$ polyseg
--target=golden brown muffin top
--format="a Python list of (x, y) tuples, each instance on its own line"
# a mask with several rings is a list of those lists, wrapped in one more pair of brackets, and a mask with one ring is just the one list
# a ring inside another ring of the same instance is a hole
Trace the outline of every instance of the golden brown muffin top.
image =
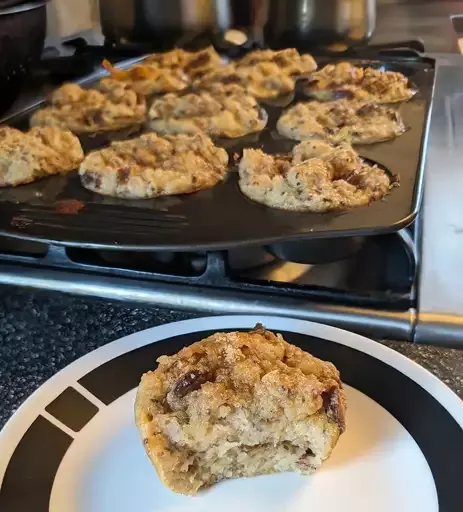
[(258, 325), (251, 332), (218, 333), (183, 349), (173, 356), (162, 356), (158, 359), (159, 365), (157, 369), (144, 375), (142, 379), (148, 385), (153, 414), (165, 411), (179, 412), (186, 411), (190, 416), (219, 417), (227, 413), (229, 407), (249, 407), (258, 410), (259, 416), (270, 420), (283, 414), (291, 416), (295, 420), (311, 415), (324, 408), (339, 425), (340, 429), (344, 429), (344, 401), (339, 373), (333, 364), (321, 360), (286, 342), (280, 334), (275, 334)]

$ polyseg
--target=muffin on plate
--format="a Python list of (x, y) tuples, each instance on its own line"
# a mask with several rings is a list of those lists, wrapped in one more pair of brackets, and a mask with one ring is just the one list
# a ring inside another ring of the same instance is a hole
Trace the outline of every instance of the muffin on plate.
[(220, 332), (180, 350), (175, 356), (160, 356), (158, 368), (143, 375), (138, 391), (135, 407), (136, 422), (147, 453), (155, 467), (162, 482), (173, 491), (184, 494), (192, 494), (221, 480), (287, 471), (309, 474), (318, 469), (331, 453), (345, 427), (346, 402), (339, 373), (333, 364), (318, 359), (285, 341), (282, 336), (257, 325), (251, 332)]

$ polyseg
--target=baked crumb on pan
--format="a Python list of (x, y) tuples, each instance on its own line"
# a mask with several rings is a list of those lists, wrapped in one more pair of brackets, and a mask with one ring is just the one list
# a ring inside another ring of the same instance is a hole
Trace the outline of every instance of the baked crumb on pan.
[(83, 151), (78, 138), (69, 131), (51, 127), (35, 127), (25, 133), (7, 126), (0, 126), (0, 187), (15, 186), (30, 183), (40, 178), (56, 174), (65, 173), (77, 169), (84, 156)]
[(287, 156), (269, 155), (258, 149), (244, 149), (242, 158), (239, 164), (239, 187), (243, 194), (254, 201), (267, 206), (284, 210), (320, 212), (356, 207), (368, 204), (387, 195), (393, 185), (391, 178), (384, 170), (375, 165), (371, 165), (364, 161), (349, 144), (333, 145), (323, 140), (307, 140), (294, 147), (292, 155)]
[(145, 449), (155, 467), (162, 482), (173, 491), (184, 494), (193, 494), (223, 479), (252, 476), (285, 471), (309, 474), (318, 469), (331, 453), (345, 427), (346, 401), (339, 373), (333, 364), (318, 359), (285, 341), (282, 336), (257, 325), (251, 332), (218, 333), (182, 349), (176, 355), (159, 357), (157, 369), (143, 375), (138, 391), (135, 406), (135, 417)]
[(223, 149), (215, 146), (209, 137), (201, 133), (190, 135), (168, 135), (161, 137), (151, 132), (130, 140), (114, 142), (108, 147), (92, 152), (86, 156), (80, 167), (79, 173), (83, 187), (98, 193), (118, 197), (141, 199), (169, 195), (192, 193), (213, 186), (224, 179), (227, 173), (228, 153)]
[(70, 83), (62, 86), (55, 90), (49, 97), (49, 106), (38, 110), (31, 116), (30, 122), (31, 126), (53, 126), (58, 128), (67, 129), (75, 133), (88, 133), (111, 130), (115, 130), (143, 123), (146, 116), (146, 101), (144, 97), (133, 90), (126, 84), (114, 80), (101, 85), (101, 90), (93, 89), (83, 89), (79, 85)]

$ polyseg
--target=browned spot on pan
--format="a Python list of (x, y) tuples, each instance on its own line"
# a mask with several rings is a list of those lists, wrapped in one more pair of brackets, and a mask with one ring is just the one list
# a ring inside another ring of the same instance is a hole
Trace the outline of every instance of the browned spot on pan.
[(76, 214), (85, 207), (85, 203), (81, 201), (73, 199), (67, 199), (65, 200), (60, 200), (55, 203), (55, 208), (58, 213), (65, 214)]

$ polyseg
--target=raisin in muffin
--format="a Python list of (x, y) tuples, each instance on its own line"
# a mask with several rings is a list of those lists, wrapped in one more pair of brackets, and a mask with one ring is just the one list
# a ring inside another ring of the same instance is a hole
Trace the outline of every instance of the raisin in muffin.
[(345, 427), (345, 397), (338, 371), (331, 363), (322, 361), (285, 341), (281, 335), (271, 333), (258, 324), (252, 332), (218, 333), (182, 349), (175, 356), (160, 356), (158, 369), (144, 374), (139, 387), (135, 407), (136, 420), (145, 448), (163, 483), (177, 493), (192, 494), (223, 479), (242, 477), (286, 471), (309, 474), (318, 469), (331, 453)]

